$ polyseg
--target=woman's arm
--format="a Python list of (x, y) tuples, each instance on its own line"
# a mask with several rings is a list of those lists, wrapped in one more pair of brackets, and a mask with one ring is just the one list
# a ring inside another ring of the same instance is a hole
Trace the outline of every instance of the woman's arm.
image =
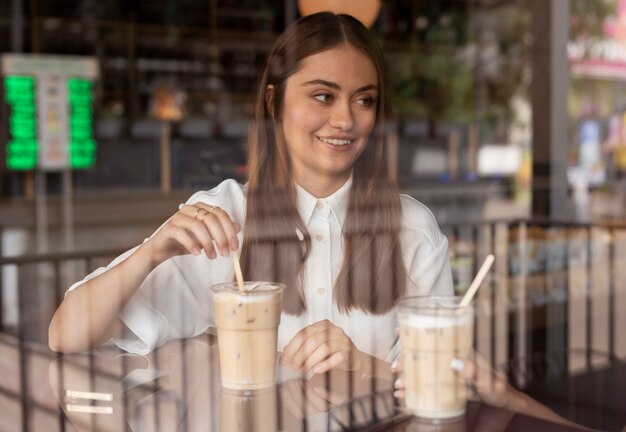
[(68, 294), (55, 313), (49, 327), (49, 346), (53, 351), (64, 352), (80, 352), (100, 345), (121, 332), (124, 327), (119, 317), (121, 311), (146, 278), (158, 265), (175, 256), (189, 254), (199, 255), (203, 249), (209, 259), (217, 258), (216, 248), (222, 256), (229, 256), (231, 248), (236, 250), (238, 246), (237, 233), (240, 229), (239, 224), (232, 222), (228, 214), (219, 208), (198, 203), (193, 205), (185, 205), (157, 231), (153, 237), (139, 247), (123, 261), (97, 276), (85, 282)]
[(125, 305), (149, 273), (156, 267), (156, 263), (151, 260), (149, 247), (142, 245), (124, 261), (92, 279), (85, 282), (67, 295), (55, 313), (51, 321), (48, 332), (50, 349), (57, 352), (78, 352), (88, 350), (101, 344), (121, 333), (123, 325), (118, 316)]
[[(594, 430), (568, 420), (531, 397), (512, 387), (501, 373), (494, 371), (482, 357), (475, 353), (472, 360), (463, 361), (455, 360), (451, 366), (456, 372), (459, 377), (471, 383), (479, 399), (487, 405), (508, 410), (513, 414), (517, 413), (549, 421), (555, 423), (569, 426), (586, 431), (594, 431)], [(392, 370), (401, 375), (394, 384), (396, 390), (393, 394), (402, 400), (405, 396), (405, 386), (402, 378), (403, 366), (402, 355), (392, 366)]]

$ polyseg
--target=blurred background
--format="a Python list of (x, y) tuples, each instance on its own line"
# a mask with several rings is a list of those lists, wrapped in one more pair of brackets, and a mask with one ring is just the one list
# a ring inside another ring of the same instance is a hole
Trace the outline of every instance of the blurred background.
[[(194, 190), (211, 188), (225, 178), (245, 179), (246, 134), (259, 72), (274, 38), (308, 6), (308, 1), (129, 1), (8, 0), (0, 4), (0, 50), (3, 54), (0, 117), (0, 210), (3, 254), (53, 251), (126, 245), (144, 236)], [(623, 178), (626, 167), (626, 132), (622, 126), (626, 109), (626, 2), (615, 0), (574, 0), (561, 2), (534, 2), (530, 0), (452, 0), (444, 1), (399, 0), (372, 2), (372, 30), (386, 49), (395, 114), (393, 127), (399, 136), (398, 175), (402, 189), (430, 206), (440, 222), (535, 216), (582, 221), (620, 219), (624, 210)], [(118, 222), (150, 225), (131, 238), (120, 226), (94, 242), (90, 225), (109, 225)]]
[(8, 343), (22, 347), (25, 340), (46, 345), (48, 320), (68, 285), (148, 236), (196, 190), (212, 188), (225, 178), (246, 179), (246, 136), (260, 69), (276, 36), (306, 11), (332, 4), (365, 19), (385, 49), (395, 114), (391, 126), (399, 137), (397, 168), (401, 190), (419, 199), (433, 211), (449, 241), (456, 290), (462, 293), (487, 253), (496, 253), (495, 271), (480, 299), (484, 314), (477, 326), (479, 351), (495, 365), (535, 352), (578, 346), (626, 358), (626, 342), (621, 331), (626, 324), (626, 275), (621, 264), (626, 248), (626, 0), (379, 0), (331, 2), (296, 0), (4, 0), (0, 2), (0, 322), (2, 334), (17, 336)]

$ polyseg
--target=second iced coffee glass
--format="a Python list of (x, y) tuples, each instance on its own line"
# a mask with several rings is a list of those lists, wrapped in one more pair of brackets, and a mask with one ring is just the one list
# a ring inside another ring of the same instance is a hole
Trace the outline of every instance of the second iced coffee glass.
[(222, 387), (240, 390), (252, 390), (270, 387), (275, 384), (277, 341), (277, 332), (280, 321), (282, 299), (284, 284), (265, 282), (245, 282), (246, 294), (240, 294), (236, 283), (223, 283), (212, 287), (213, 294), (215, 323), (217, 328)]
[(407, 409), (419, 417), (431, 419), (445, 419), (457, 417), (464, 414), (467, 394), (465, 382), (455, 374), (451, 366), (452, 359), (466, 360), (473, 346), (473, 331), (474, 313), (472, 305), (464, 308), (459, 307), (460, 297), (407, 297), (399, 301), (397, 306), (400, 332), (400, 340), (404, 357), (404, 378)]

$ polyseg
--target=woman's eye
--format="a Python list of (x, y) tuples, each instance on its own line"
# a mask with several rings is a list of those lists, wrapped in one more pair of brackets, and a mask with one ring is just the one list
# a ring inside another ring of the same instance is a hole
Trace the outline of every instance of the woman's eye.
[(317, 100), (324, 103), (330, 102), (332, 100), (332, 96), (329, 94), (319, 94), (312, 96)]
[(357, 103), (358, 103), (365, 107), (369, 107), (373, 105), (375, 101), (374, 100), (373, 98), (369, 97), (364, 97), (359, 99), (358, 98)]

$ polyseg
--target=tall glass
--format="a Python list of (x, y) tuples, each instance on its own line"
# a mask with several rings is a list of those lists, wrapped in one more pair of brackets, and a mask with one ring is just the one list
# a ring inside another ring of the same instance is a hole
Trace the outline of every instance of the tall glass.
[(474, 311), (472, 305), (465, 308), (459, 308), (461, 297), (407, 297), (399, 301), (397, 307), (400, 331), (400, 340), (404, 357), (404, 375), (406, 402), (407, 409), (419, 417), (431, 419), (450, 419), (463, 415), (465, 411), (467, 392), (465, 382), (456, 375), (450, 365), (454, 357), (466, 361), (473, 346), (473, 333)]
[(240, 293), (236, 283), (224, 283), (213, 286), (214, 313), (217, 330), (222, 387), (240, 390), (251, 390), (272, 387), (275, 383), (277, 340), (277, 332), (281, 314), (281, 307), (284, 284), (270, 282), (245, 282), (245, 294)]

